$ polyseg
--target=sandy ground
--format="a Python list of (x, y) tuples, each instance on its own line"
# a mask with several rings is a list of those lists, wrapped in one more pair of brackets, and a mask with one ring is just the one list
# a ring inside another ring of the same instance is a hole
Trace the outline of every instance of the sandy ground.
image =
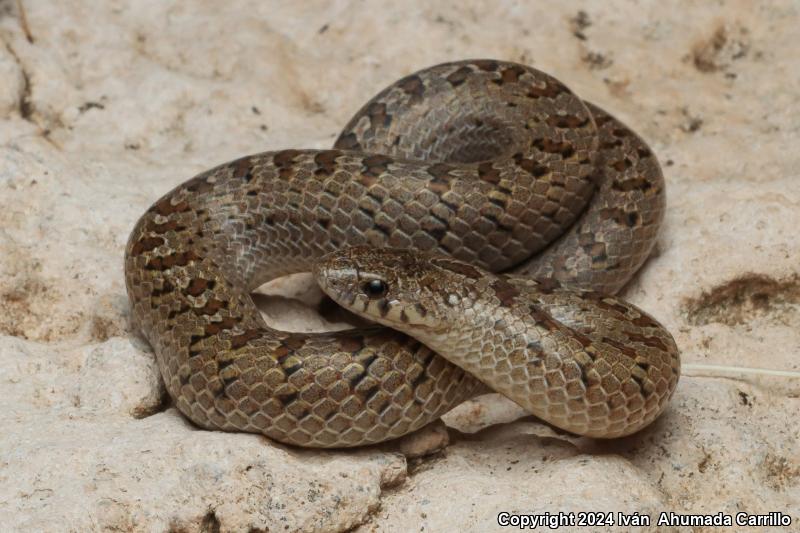
[[(800, 380), (767, 376), (685, 375), (665, 416), (635, 436), (607, 443), (559, 436), (496, 395), (470, 401), (447, 416), (451, 446), (429, 458), (409, 459), (396, 444), (344, 452), (305, 451), (276, 445), (259, 436), (201, 431), (189, 424), (166, 402), (151, 350), (131, 333), (122, 270), (123, 247), (135, 219), (160, 195), (205, 168), (248, 153), (274, 149), (327, 147), (353, 111), (384, 85), (421, 67), (452, 59), (491, 57), (531, 64), (558, 77), (580, 95), (612, 111), (646, 138), (662, 162), (668, 185), (668, 212), (656, 253), (623, 294), (663, 322), (674, 334), (686, 362), (800, 371), (800, 104), (799, 3), (790, 1), (647, 2), (322, 1), (282, 2), (23, 0), (0, 0), (0, 428), (0, 511), (5, 531), (493, 531), (499, 513), (618, 512), (650, 514), (651, 527), (631, 528), (618, 524), (586, 528), (571, 525), (558, 531), (718, 531), (709, 527), (657, 527), (659, 512), (718, 514), (784, 512), (793, 525), (740, 528), (744, 531), (800, 531)], [(282, 315), (285, 327), (302, 328), (319, 320), (303, 308), (275, 297), (264, 305), (267, 315)]]

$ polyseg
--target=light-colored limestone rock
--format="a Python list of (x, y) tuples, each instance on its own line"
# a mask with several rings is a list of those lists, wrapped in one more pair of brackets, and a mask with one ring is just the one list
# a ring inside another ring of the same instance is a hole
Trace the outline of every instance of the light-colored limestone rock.
[(408, 459), (416, 459), (435, 454), (445, 449), (448, 445), (450, 441), (447, 427), (444, 422), (440, 419), (413, 433), (404, 436), (387, 445), (395, 448)]
[[(219, 2), (204, 0), (121, 2), (0, 0), (0, 505), (4, 530), (263, 531), (478, 531), (495, 530), (498, 512), (610, 511), (724, 513), (782, 511), (793, 516), (792, 528), (752, 528), (747, 531), (784, 531), (800, 528), (800, 381), (784, 378), (683, 376), (668, 413), (638, 435), (607, 443), (561, 435), (495, 394), (469, 401), (446, 416), (451, 444), (443, 452), (407, 462), (402, 454), (437, 447), (449, 435), (435, 432), (406, 449), (390, 444), (358, 451), (320, 452), (286, 448), (259, 436), (201, 431), (167, 405), (151, 352), (129, 329), (121, 255), (133, 221), (160, 195), (201, 170), (244, 154), (271, 149), (329, 146), (348, 117), (378, 89), (413, 70), (442, 61), (479, 56), (521, 61), (552, 73), (581, 95), (609, 109), (648, 139), (663, 164), (668, 186), (668, 212), (657, 252), (623, 294), (653, 314), (673, 332), (687, 362), (798, 370), (800, 347), (800, 133), (798, 4), (790, 0), (705, 2), (448, 2)], [(351, 318), (314, 313), (319, 294), (303, 276), (275, 282), (259, 301), (267, 321), (284, 329), (308, 332), (347, 326)], [(28, 35), (21, 23), (19, 4), (25, 11)]]
[(6, 118), (14, 112), (18, 113), (25, 112), (21, 107), (25, 105), (26, 91), (26, 87), (27, 83), (17, 60), (8, 48), (0, 48), (0, 78), (4, 81), (0, 89), (0, 117)]
[[(164, 404), (166, 393), (160, 378), (155, 360), (150, 354), (142, 350), (142, 346), (136, 347), (128, 338), (114, 337), (105, 342), (90, 347), (83, 361), (76, 382), (75, 403), (87, 410), (99, 413), (105, 412), (142, 418), (154, 413)], [(125, 387), (118, 386), (119, 382), (127, 382)]]

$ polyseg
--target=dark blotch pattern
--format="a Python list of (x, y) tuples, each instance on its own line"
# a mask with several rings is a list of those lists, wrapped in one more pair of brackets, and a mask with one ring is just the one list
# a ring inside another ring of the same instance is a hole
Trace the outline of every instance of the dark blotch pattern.
[(336, 169), (336, 158), (340, 156), (341, 152), (337, 150), (329, 150), (320, 152), (314, 156), (314, 161), (317, 166), (315, 170), (315, 175), (332, 175)]
[(447, 271), (462, 275), (470, 279), (475, 280), (481, 279), (484, 275), (482, 272), (470, 265), (457, 261), (441, 258), (436, 258), (431, 260), (432, 264)]
[(374, 155), (364, 158), (362, 161), (363, 165), (362, 172), (365, 176), (373, 177), (377, 177), (387, 171), (390, 164), (393, 163), (393, 159), (387, 156), (381, 155)]
[(515, 300), (520, 294), (519, 290), (509, 282), (507, 277), (502, 276), (498, 276), (496, 280), (492, 282), (491, 287), (503, 307), (510, 307), (514, 304)]
[(468, 66), (463, 66), (458, 69), (451, 74), (445, 79), (454, 86), (458, 86), (465, 82), (469, 76), (473, 72)]

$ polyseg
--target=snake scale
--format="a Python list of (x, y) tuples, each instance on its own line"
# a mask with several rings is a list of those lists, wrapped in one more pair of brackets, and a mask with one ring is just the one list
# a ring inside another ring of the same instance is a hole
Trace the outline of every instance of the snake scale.
[[(672, 336), (648, 314), (613, 296), (649, 255), (665, 209), (664, 181), (655, 156), (636, 134), (596, 106), (583, 102), (558, 80), (531, 67), (493, 59), (444, 63), (404, 77), (375, 96), (349, 122), (331, 150), (284, 150), (250, 155), (208, 170), (173, 189), (146, 211), (136, 223), (125, 250), (125, 275), (133, 322), (153, 347), (168, 391), (181, 413), (203, 428), (260, 433), (284, 443), (308, 447), (348, 447), (390, 440), (422, 427), (489, 385), (555, 426), (590, 437), (611, 438), (635, 432), (659, 416), (675, 388), (681, 366)], [(249, 292), (274, 277), (312, 269), (329, 296), (354, 312), (407, 333), (377, 325), (343, 332), (307, 334), (281, 332), (266, 326)]]

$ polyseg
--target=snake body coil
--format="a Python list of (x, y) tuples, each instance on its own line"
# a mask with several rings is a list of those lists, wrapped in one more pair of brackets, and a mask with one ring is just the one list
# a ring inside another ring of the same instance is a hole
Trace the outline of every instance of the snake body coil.
[[(677, 383), (680, 361), (673, 339), (650, 316), (619, 300), (580, 288), (614, 294), (649, 255), (664, 212), (664, 183), (657, 161), (643, 141), (617, 120), (580, 99), (556, 79), (529, 67), (500, 61), (476, 60), (437, 65), (403, 78), (377, 95), (350, 121), (331, 150), (287, 150), (247, 156), (202, 173), (163, 196), (136, 223), (126, 248), (125, 275), (134, 321), (153, 347), (168, 390), (179, 410), (201, 427), (262, 433), (281, 442), (310, 447), (347, 447), (388, 440), (418, 429), (484, 388), (481, 380), (563, 429), (597, 437), (618, 437), (640, 429), (660, 414)], [(322, 286), (337, 300), (357, 312), (400, 327), (422, 340), (382, 327), (326, 334), (298, 334), (275, 331), (264, 323), (248, 292), (269, 280), (288, 273), (311, 270), (316, 259), (345, 246), (360, 246), (326, 257), (316, 269)], [(395, 300), (355, 295), (363, 277), (351, 275), (357, 266), (370, 276), (391, 279), (392, 290), (417, 286), (417, 294), (400, 290)], [(380, 251), (381, 246), (445, 254), (426, 268), (408, 253)], [(432, 319), (447, 316), (448, 331)], [(512, 269), (514, 277), (486, 273)], [(379, 269), (376, 259), (396, 261)], [(524, 281), (522, 275), (550, 281)]]

